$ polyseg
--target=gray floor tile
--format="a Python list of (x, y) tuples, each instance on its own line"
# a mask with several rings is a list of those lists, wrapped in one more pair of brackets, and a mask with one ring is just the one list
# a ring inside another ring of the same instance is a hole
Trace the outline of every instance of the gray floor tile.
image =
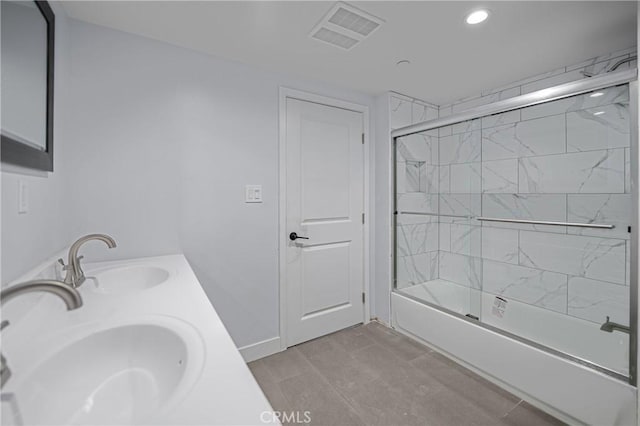
[(262, 359), (248, 363), (248, 366), (252, 373), (258, 383), (275, 382), (275, 378), (273, 376), (270, 372), (263, 359)]
[(279, 383), (281, 389), (291, 408), (294, 412), (303, 413), (308, 410), (311, 420), (311, 424), (326, 425), (330, 424), (339, 425), (359, 425), (363, 423), (357, 414), (347, 403), (317, 372), (311, 370), (303, 374), (285, 380)]
[(386, 379), (387, 386), (390, 388), (396, 389), (403, 399), (409, 401), (413, 404), (419, 405), (423, 404), (426, 399), (430, 399), (435, 395), (440, 393), (446, 390), (446, 388), (436, 381), (430, 380), (425, 380), (424, 376), (418, 373), (408, 377), (398, 377), (391, 379)]
[(345, 350), (335, 346), (332, 350), (319, 353), (308, 353), (306, 356), (310, 364), (336, 389), (347, 392), (379, 377), (379, 372), (360, 362)]
[(431, 352), (431, 349), (391, 329), (376, 322), (372, 322), (361, 328), (366, 334), (376, 342), (380, 344), (400, 358), (404, 360), (409, 361), (427, 353)]
[(294, 347), (262, 359), (264, 364), (273, 377), (275, 381), (279, 382), (285, 379), (290, 378), (303, 373), (307, 371), (309, 367), (308, 363), (301, 353)]
[(311, 415), (310, 425), (327, 426), (365, 426), (366, 424), (355, 412), (351, 411), (347, 412), (343, 409), (336, 410), (332, 408), (315, 410)]
[(424, 356), (410, 362), (420, 371), (438, 382), (452, 392), (459, 401), (466, 401), (492, 416), (501, 417), (510, 411), (519, 403), (520, 399), (492, 383), (438, 353), (434, 352)]
[(565, 423), (547, 414), (527, 403), (523, 401), (506, 416), (502, 419), (503, 423), (508, 425), (529, 426), (564, 425)]
[(396, 388), (389, 387), (385, 381), (381, 379), (376, 379), (362, 386), (356, 387), (349, 392), (343, 394), (359, 415), (367, 425), (407, 425), (412, 423), (409, 419), (410, 413), (411, 401), (402, 398), (402, 393)]
[(415, 419), (414, 425), (438, 426), (494, 426), (500, 424), (500, 420), (494, 416), (492, 416), (470, 402), (460, 398), (452, 391), (448, 389), (433, 395), (429, 398), (425, 398), (421, 403), (412, 405), (412, 419)]
[(312, 425), (382, 425), (461, 426), (484, 425), (556, 425), (561, 423), (449, 359), (413, 340), (377, 323), (348, 329), (304, 343), (288, 350), (248, 364), (275, 410), (288, 411), (311, 411)]
[(374, 340), (370, 338), (364, 330), (362, 326), (357, 326), (332, 334), (331, 337), (332, 338), (348, 352), (356, 351), (375, 344)]
[(354, 352), (352, 355), (357, 364), (369, 371), (375, 372), (375, 375), (386, 380), (391, 380), (399, 378), (403, 379), (415, 375), (417, 369), (407, 362), (400, 358), (390, 351), (384, 346), (380, 345), (376, 345)]
[(274, 411), (281, 412), (290, 412), (294, 409), (285, 396), (279, 384), (275, 382), (258, 382), (263, 392), (270, 403)]
[(337, 340), (333, 338), (333, 334), (321, 337), (295, 346), (305, 357), (309, 358), (322, 356), (325, 352), (339, 350), (345, 350), (339, 344)]

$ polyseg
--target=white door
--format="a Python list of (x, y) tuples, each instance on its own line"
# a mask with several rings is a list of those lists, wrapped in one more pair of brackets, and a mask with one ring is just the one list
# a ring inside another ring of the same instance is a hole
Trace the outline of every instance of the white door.
[[(286, 235), (287, 347), (363, 322), (364, 313), (363, 290), (363, 267), (364, 263), (363, 240), (364, 185), (363, 113), (295, 99), (286, 98), (286, 225)], [(294, 241), (292, 233), (298, 234)]]

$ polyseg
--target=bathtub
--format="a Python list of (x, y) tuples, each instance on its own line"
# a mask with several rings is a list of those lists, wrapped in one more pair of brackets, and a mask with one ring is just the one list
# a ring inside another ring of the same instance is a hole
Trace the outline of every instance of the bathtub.
[[(444, 307), (461, 315), (470, 314), (481, 319), (483, 323), (528, 340), (539, 343), (549, 348), (572, 356), (579, 362), (583, 361), (619, 374), (623, 380), (629, 373), (629, 340), (627, 334), (617, 332), (609, 333), (600, 330), (600, 324), (595, 323), (492, 294), (441, 279), (437, 279), (402, 289), (397, 292), (419, 301), (423, 301)], [(497, 298), (506, 301), (504, 309), (499, 314), (492, 309)]]
[[(536, 308), (510, 299), (501, 318), (491, 312), (495, 296), (464, 287), (460, 288), (435, 281), (432, 286), (415, 286), (392, 292), (392, 326), (399, 331), (424, 343), (541, 409), (571, 424), (618, 425), (636, 425), (637, 389), (622, 379), (602, 372), (581, 362), (581, 358), (624, 375), (628, 368), (628, 339), (618, 333), (606, 333), (599, 330), (599, 325)], [(544, 342), (547, 348), (525, 342), (493, 329), (492, 327), (537, 342)], [(460, 316), (468, 313), (480, 317), (488, 327), (479, 326), (476, 320)], [(469, 312), (472, 306), (480, 307), (480, 303), (471, 303), (475, 298), (482, 298), (481, 312)], [(430, 305), (445, 302), (452, 312)], [(560, 356), (559, 351), (572, 354), (572, 359)]]

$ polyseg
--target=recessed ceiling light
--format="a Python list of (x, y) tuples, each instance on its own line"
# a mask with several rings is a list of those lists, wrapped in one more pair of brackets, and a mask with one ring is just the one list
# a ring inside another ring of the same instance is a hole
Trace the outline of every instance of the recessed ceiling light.
[(602, 92), (595, 92), (590, 95), (590, 97), (599, 97), (605, 94)]
[(478, 24), (484, 21), (488, 18), (489, 14), (490, 13), (486, 10), (482, 9), (471, 12), (467, 15), (466, 19), (466, 23), (472, 25)]
[(411, 63), (409, 60), (401, 60), (397, 62), (396, 65), (399, 69), (404, 69), (408, 68)]
[(605, 114), (605, 111), (596, 111), (598, 112), (594, 112), (593, 115), (596, 116), (597, 116)]

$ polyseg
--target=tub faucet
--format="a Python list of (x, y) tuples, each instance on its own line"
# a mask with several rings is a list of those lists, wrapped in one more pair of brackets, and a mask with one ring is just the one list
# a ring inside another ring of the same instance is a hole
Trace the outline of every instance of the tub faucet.
[[(5, 289), (0, 292), (0, 305), (3, 305), (14, 298), (24, 294), (41, 291), (53, 294), (61, 298), (64, 302), (68, 310), (76, 309), (82, 306), (82, 299), (77, 290), (62, 282), (54, 280), (37, 279), (12, 286)], [(11, 371), (4, 356), (0, 353), (0, 388), (4, 386), (11, 376)], [(9, 321), (5, 320), (0, 323), (0, 331), (9, 325)]]
[(613, 322), (610, 321), (610, 317), (608, 316), (606, 317), (606, 321), (600, 328), (600, 330), (611, 333), (615, 330), (616, 330), (627, 333), (628, 335), (630, 332), (630, 327), (617, 323)]
[(66, 265), (62, 259), (58, 259), (58, 261), (66, 272), (64, 282), (76, 288), (83, 284), (86, 278), (80, 264), (80, 261), (84, 256), (78, 256), (78, 249), (85, 243), (92, 240), (98, 240), (102, 241), (110, 248), (116, 247), (116, 241), (111, 237), (104, 234), (90, 234), (80, 238), (71, 245), (68, 255), (68, 262)]

